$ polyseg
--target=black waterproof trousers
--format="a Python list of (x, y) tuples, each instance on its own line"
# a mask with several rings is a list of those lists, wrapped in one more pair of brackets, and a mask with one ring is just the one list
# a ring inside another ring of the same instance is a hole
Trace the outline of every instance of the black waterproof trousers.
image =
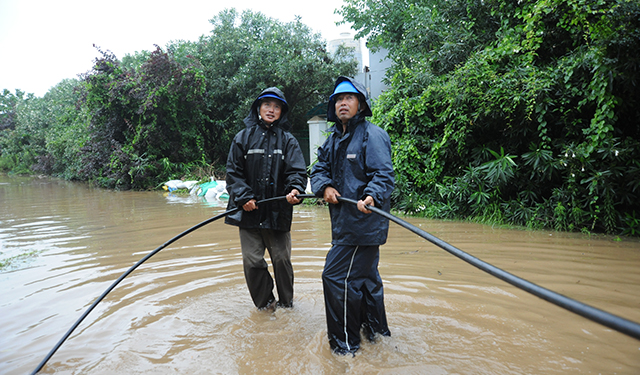
[(267, 263), (264, 258), (265, 250), (268, 249), (273, 268), (279, 300), (278, 305), (285, 307), (292, 307), (294, 275), (291, 260), (291, 236), (289, 231), (282, 231), (262, 229), (248, 229), (240, 228), (240, 235), (245, 279), (252, 299), (256, 307), (264, 308), (270, 305), (275, 299), (273, 292), (274, 282), (269, 272)]
[(331, 349), (338, 354), (345, 354), (354, 353), (359, 349), (361, 340), (360, 333), (361, 327), (369, 341), (374, 341), (376, 333), (386, 336), (390, 335), (387, 323), (383, 293), (383, 285), (378, 271), (379, 253), (379, 246), (365, 246), (333, 245), (327, 255), (325, 267), (322, 275), (328, 334)]

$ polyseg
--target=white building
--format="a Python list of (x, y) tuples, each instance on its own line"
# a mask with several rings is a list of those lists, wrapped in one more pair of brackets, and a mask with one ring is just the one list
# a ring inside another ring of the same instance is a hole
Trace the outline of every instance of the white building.
[(365, 57), (363, 54), (362, 41), (359, 39), (355, 41), (349, 32), (344, 32), (340, 34), (340, 38), (331, 40), (327, 42), (327, 47), (328, 51), (331, 55), (335, 54), (335, 53), (340, 45), (343, 45), (354, 49), (354, 56), (358, 62), (357, 71), (358, 72), (355, 77), (356, 81), (360, 82), (364, 84), (366, 79), (365, 70)]
[[(354, 40), (350, 33), (345, 33), (341, 33), (340, 38), (332, 40), (327, 43), (327, 47), (330, 54), (334, 54), (340, 45), (354, 48), (354, 56), (358, 61), (358, 72), (353, 78), (365, 86), (372, 102), (387, 88), (382, 81), (391, 62), (386, 58), (387, 54), (387, 50), (381, 50), (370, 56), (367, 48), (362, 48), (362, 40)], [(326, 114), (321, 115), (316, 115), (307, 121), (309, 125), (309, 159), (312, 165), (316, 161), (317, 157), (317, 148), (323, 143), (326, 138), (326, 133), (328, 126), (326, 119)]]
[(391, 60), (387, 58), (388, 52), (386, 49), (381, 49), (369, 55), (370, 64), (369, 68), (368, 85), (369, 94), (372, 101), (375, 101), (381, 93), (385, 91), (387, 87), (383, 82), (387, 70), (391, 65)]

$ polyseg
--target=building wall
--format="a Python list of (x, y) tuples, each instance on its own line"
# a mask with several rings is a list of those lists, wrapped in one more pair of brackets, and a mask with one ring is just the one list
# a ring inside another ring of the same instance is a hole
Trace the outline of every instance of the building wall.
[[(354, 40), (350, 33), (346, 32), (341, 34), (340, 38), (328, 41), (327, 45), (328, 51), (332, 54), (336, 52), (338, 46), (343, 45), (354, 48), (354, 56), (358, 61), (358, 72), (354, 78), (365, 86), (371, 99), (374, 100), (383, 92), (388, 88), (383, 82), (387, 69), (391, 66), (391, 62), (387, 57), (389, 52), (385, 49), (381, 49), (371, 54), (367, 48), (363, 49), (361, 45), (361, 40)], [(367, 60), (369, 65), (364, 65)]]
[(357, 81), (365, 84), (367, 77), (365, 74), (365, 68), (364, 62), (363, 49), (361, 45), (361, 39), (354, 40), (351, 33), (346, 32), (340, 34), (340, 38), (331, 40), (327, 42), (327, 49), (330, 54), (334, 54), (337, 50), (340, 45), (344, 45), (348, 47), (354, 48), (354, 56), (358, 62), (357, 71), (358, 72), (353, 78)]
[(308, 121), (309, 127), (309, 145), (310, 165), (314, 164), (317, 159), (317, 149), (323, 144), (326, 139), (326, 132), (328, 128), (328, 124), (325, 116), (315, 116)]
[(370, 96), (373, 101), (383, 92), (388, 88), (383, 82), (387, 70), (391, 65), (391, 61), (387, 58), (388, 52), (386, 49), (381, 49), (374, 53), (369, 53), (370, 66), (369, 68)]

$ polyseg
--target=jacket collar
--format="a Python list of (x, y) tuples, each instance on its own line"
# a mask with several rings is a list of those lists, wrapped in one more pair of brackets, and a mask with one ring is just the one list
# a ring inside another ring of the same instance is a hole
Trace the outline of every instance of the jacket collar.
[[(349, 121), (346, 128), (347, 129), (346, 133), (352, 133), (353, 131), (357, 126), (365, 121), (365, 117), (363, 111), (359, 112), (352, 118)], [(340, 137), (344, 136), (343, 131), (343, 125), (340, 121), (336, 122), (334, 126), (334, 130)]]

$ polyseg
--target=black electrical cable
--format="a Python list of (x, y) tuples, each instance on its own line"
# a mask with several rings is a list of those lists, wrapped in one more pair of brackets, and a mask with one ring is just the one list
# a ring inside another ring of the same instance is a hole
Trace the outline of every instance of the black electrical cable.
[[(628, 320), (595, 308), (549, 290), (520, 278), (472, 256), (461, 250), (397, 217), (375, 207), (366, 205), (367, 209), (392, 221), (461, 259), (474, 266), (506, 282), (556, 305), (582, 316), (588, 319), (640, 340), (640, 324)], [(59, 341), (32, 373), (33, 375), (39, 372), (58, 349), (77, 327), (96, 306), (112, 290), (127, 276), (143, 263), (164, 248), (174, 242), (188, 234), (210, 223), (228, 215), (237, 212), (241, 208), (235, 208), (212, 217), (184, 231), (163, 244), (144, 257), (119, 277), (84, 313)], [(286, 196), (265, 199), (257, 202), (257, 204), (286, 199)], [(352, 199), (339, 196), (338, 201), (357, 205), (357, 201)], [(297, 198), (318, 198), (312, 194), (299, 194)]]
[[(598, 323), (634, 338), (640, 340), (640, 324), (595, 308), (539, 286), (496, 267), (468, 254), (463, 251), (393, 215), (374, 207), (366, 206), (367, 209), (388, 219), (396, 223), (450, 253), (472, 265), (512, 285), (565, 309)], [(357, 205), (357, 201), (348, 198), (338, 197), (338, 201), (342, 201)]]
[[(95, 307), (100, 302), (127, 276), (131, 273), (143, 263), (167, 246), (188, 234), (210, 223), (238, 211), (242, 208), (236, 208), (219, 214), (200, 223), (184, 231), (166, 242), (152, 251), (131, 267), (118, 278), (83, 314), (58, 342), (32, 373), (32, 375), (38, 373), (64, 342)], [(286, 195), (262, 200), (256, 202), (257, 204), (286, 199)], [(300, 194), (297, 198), (313, 198), (316, 196), (309, 194)]]

